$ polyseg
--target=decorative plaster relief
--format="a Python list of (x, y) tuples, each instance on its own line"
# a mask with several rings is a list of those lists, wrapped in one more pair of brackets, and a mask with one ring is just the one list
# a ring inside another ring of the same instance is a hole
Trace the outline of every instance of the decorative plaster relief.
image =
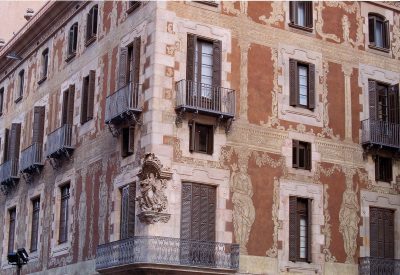
[(323, 205), (324, 212), (323, 210), (324, 216), (324, 224), (322, 228), (321, 229), (322, 234), (325, 236), (325, 243), (322, 247), (322, 251), (325, 256), (325, 262), (336, 262), (336, 259), (332, 254), (330, 250), (331, 238), (331, 226), (330, 221), (331, 217), (329, 213), (328, 208), (329, 195), (327, 191), (329, 186), (326, 184), (323, 185), (324, 197), (324, 201)]
[(392, 33), (393, 35), (392, 44), (392, 52), (395, 59), (400, 59), (400, 26), (396, 24), (393, 25), (393, 29)]
[(247, 17), (248, 5), (248, 1), (239, 1), (240, 5), (240, 9), (239, 10), (234, 7), (234, 2), (232, 1), (224, 1), (223, 4), (223, 11), (227, 13), (234, 14), (232, 15)]
[(274, 181), (273, 199), (272, 212), (272, 219), (274, 224), (273, 241), (273, 246), (265, 252), (268, 257), (276, 258), (278, 255), (278, 230), (281, 229), (281, 228), (278, 215), (279, 215), (279, 191), (280, 187), (279, 185), (279, 181), (275, 176)]
[(265, 22), (268, 25), (273, 25), (278, 26), (279, 24), (279, 22), (284, 22), (285, 18), (286, 6), (283, 1), (275, 1), (271, 2), (268, 3), (271, 3), (272, 11), (271, 10), (270, 15), (268, 18), (264, 15), (260, 16), (259, 18), (260, 20)]
[(321, 161), (330, 163), (334, 163), (340, 165), (344, 165), (354, 167), (364, 167), (363, 156), (363, 149), (359, 145), (340, 142), (331, 141), (324, 138), (316, 138), (315, 142), (317, 149), (315, 150), (320, 153), (321, 157)]

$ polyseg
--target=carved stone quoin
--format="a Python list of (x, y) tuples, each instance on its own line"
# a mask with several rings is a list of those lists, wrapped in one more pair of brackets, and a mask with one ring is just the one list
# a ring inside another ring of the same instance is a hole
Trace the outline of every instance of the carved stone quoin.
[(168, 199), (164, 192), (167, 186), (167, 182), (172, 178), (172, 173), (169, 169), (165, 169), (158, 158), (156, 157), (154, 153), (146, 153), (142, 162), (142, 168), (138, 175), (140, 194), (136, 199), (138, 202), (141, 213), (137, 215), (142, 223), (151, 224), (161, 221), (165, 223), (169, 221), (171, 215), (165, 212), (168, 205)]

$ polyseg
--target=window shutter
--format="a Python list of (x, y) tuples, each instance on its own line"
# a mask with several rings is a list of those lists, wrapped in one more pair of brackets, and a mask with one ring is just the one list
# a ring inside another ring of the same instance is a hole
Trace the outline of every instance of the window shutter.
[(33, 133), (33, 137), (32, 142), (35, 143), (43, 143), (44, 122), (45, 116), (45, 107), (43, 106), (35, 106), (34, 109), (34, 114)]
[(379, 170), (380, 166), (379, 164), (380, 162), (378, 154), (375, 158), (375, 179), (376, 181), (380, 180), (380, 168)]
[(368, 19), (369, 29), (369, 40), (370, 44), (375, 45), (375, 17), (371, 17)]
[(95, 72), (94, 70), (90, 70), (89, 75), (88, 95), (87, 110), (87, 120), (89, 120), (93, 118), (94, 116), (94, 104), (95, 98), (94, 100), (95, 92)]
[(129, 186), (126, 186), (121, 189), (121, 212), (120, 217), (121, 215), (120, 224), (120, 239), (124, 239), (128, 237), (128, 226), (129, 214), (128, 216), (129, 208)]
[(216, 188), (211, 186), (207, 186), (208, 192), (208, 201), (207, 205), (208, 211), (208, 236), (207, 241), (215, 242), (215, 230), (216, 210)]
[(74, 99), (75, 87), (74, 85), (70, 85), (69, 87), (68, 94), (68, 107), (67, 120), (67, 124), (73, 125), (74, 107)]
[(120, 88), (124, 87), (127, 83), (127, 78), (128, 66), (127, 68), (128, 62), (128, 49), (127, 47), (123, 47), (120, 49), (119, 64), (119, 69), (118, 84), (118, 88)]
[(392, 161), (392, 159), (388, 159), (387, 163), (387, 167), (384, 167), (388, 170), (386, 171), (387, 173), (387, 181), (391, 182), (393, 179), (392, 164), (393, 166)]
[(135, 134), (135, 128), (134, 126), (130, 126), (129, 128), (129, 132), (128, 147), (128, 153), (133, 154), (134, 152), (134, 142), (135, 138), (134, 140)]
[(18, 159), (19, 157), (20, 140), (21, 128), (21, 124), (17, 123), (13, 123), (11, 127), (11, 131), (10, 148), (10, 159)]
[(384, 237), (385, 241), (384, 258), (391, 259), (393, 259), (395, 255), (394, 254), (394, 211), (390, 209), (385, 209), (384, 212)]
[(135, 233), (135, 206), (136, 192), (136, 188), (135, 183), (131, 183), (128, 185), (129, 189), (129, 194), (128, 213), (128, 227), (127, 234), (128, 232), (128, 237), (134, 237)]
[(73, 52), (75, 53), (77, 49), (77, 43), (78, 29), (78, 25), (79, 24), (75, 23), (73, 29)]
[(315, 107), (315, 65), (313, 64), (308, 64), (308, 108), (310, 109), (314, 109)]
[(68, 90), (63, 92), (63, 101), (62, 105), (63, 103), (62, 116), (62, 125), (67, 124), (68, 112)]
[(221, 76), (222, 56), (222, 42), (218, 40), (217, 40), (213, 42), (213, 70), (212, 81), (214, 88), (214, 89), (221, 86)]
[(289, 10), (290, 22), (293, 24), (297, 24), (297, 2), (295, 1), (290, 1), (289, 4)]
[(298, 77), (298, 73), (297, 60), (291, 59), (289, 61), (289, 97), (290, 105), (293, 106), (297, 106), (298, 104), (298, 97), (299, 99), (298, 90), (298, 82), (299, 84)]
[(98, 7), (97, 5), (93, 7), (93, 13), (92, 18), (93, 16), (92, 25), (92, 33), (93, 35), (97, 35), (98, 16)]
[(88, 82), (87, 84), (88, 80), (86, 76), (85, 78), (84, 76), (82, 85), (81, 102), (81, 114), (80, 121), (81, 119), (81, 124), (84, 124), (88, 119), (87, 115), (88, 113)]
[(368, 81), (369, 89), (369, 115), (370, 121), (376, 121), (377, 119), (377, 102), (378, 104), (377, 95), (377, 90), (376, 85), (377, 87), (376, 81), (372, 80), (370, 80)]
[(388, 106), (389, 110), (389, 121), (393, 123), (397, 124), (400, 122), (399, 115), (400, 110), (399, 109), (399, 84), (397, 84), (389, 87), (389, 94), (388, 96), (389, 102)]
[(390, 47), (390, 31), (389, 22), (387, 19), (385, 22), (384, 20), (383, 36), (384, 42), (383, 40), (384, 44), (384, 48), (385, 48), (389, 49)]
[(308, 199), (307, 202), (307, 212), (308, 210), (307, 217), (307, 258), (307, 262), (311, 263), (312, 261), (312, 199)]
[(3, 113), (3, 109), (4, 95), (4, 88), (3, 88), (1, 89), (0, 90), (0, 117)]
[(207, 153), (211, 155), (213, 154), (214, 137), (214, 126), (210, 126), (208, 129), (209, 132), (208, 133)]
[(190, 183), (184, 183), (182, 184), (181, 215), (181, 234), (180, 238), (184, 240), (188, 240), (191, 239), (192, 233), (191, 235), (192, 214), (191, 210), (192, 206), (192, 184)]
[(297, 232), (297, 197), (289, 197), (289, 260), (295, 262), (297, 259), (297, 244), (298, 242), (297, 237), (298, 239)]
[(186, 79), (190, 81), (194, 81), (195, 79), (194, 75), (195, 57), (195, 50), (197, 39), (197, 37), (196, 36), (192, 34), (188, 34), (187, 37), (187, 60), (186, 75)]
[(311, 28), (313, 28), (313, 2), (311, 1), (306, 1), (305, 4), (305, 13), (306, 27)]
[(312, 168), (312, 145), (311, 143), (307, 143), (306, 150), (306, 161), (305, 166), (307, 170), (311, 170)]
[(74, 52), (73, 47), (74, 31), (74, 30), (73, 26), (72, 26), (69, 31), (68, 46), (68, 53), (69, 55), (73, 53)]
[(3, 155), (3, 162), (4, 162), (8, 161), (9, 157), (9, 129), (7, 128), (5, 128), (4, 136), (4, 140)]
[(89, 40), (92, 36), (92, 11), (91, 9), (87, 15), (87, 19), (86, 32), (86, 40)]
[(133, 65), (132, 63), (133, 69), (133, 75), (131, 79), (132, 79), (134, 84), (135, 84), (139, 83), (140, 75), (140, 57), (141, 43), (141, 39), (140, 37), (136, 37), (134, 40), (133, 45), (134, 50), (133, 57)]
[(195, 127), (195, 122), (192, 120), (188, 122), (189, 128), (189, 151), (192, 152), (195, 150), (195, 142), (196, 136)]
[(292, 140), (292, 160), (293, 168), (298, 168), (299, 164), (299, 141), (297, 140)]

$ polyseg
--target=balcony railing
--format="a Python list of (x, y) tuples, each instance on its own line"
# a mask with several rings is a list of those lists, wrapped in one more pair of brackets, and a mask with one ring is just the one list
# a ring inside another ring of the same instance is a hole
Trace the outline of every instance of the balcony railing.
[(382, 258), (366, 257), (362, 257), (364, 258), (359, 258), (359, 275), (396, 275), (400, 274), (400, 260), (398, 259), (388, 259)]
[(181, 80), (176, 83), (176, 110), (183, 110), (193, 112), (197, 112), (210, 115), (221, 116), (228, 118), (233, 118), (235, 114), (235, 91), (231, 89), (196, 82), (188, 80)]
[(3, 184), (10, 182), (14, 180), (18, 180), (19, 178), (18, 163), (18, 159), (15, 158), (7, 161), (0, 165), (0, 183)]
[(138, 114), (142, 112), (141, 99), (141, 84), (131, 83), (121, 88), (111, 95), (106, 98), (106, 105), (105, 122), (106, 124), (113, 123), (117, 123), (122, 121), (128, 118), (132, 115)]
[(29, 172), (41, 166), (43, 166), (42, 153), (42, 143), (36, 143), (38, 142), (34, 143), (30, 146), (22, 151), (21, 152), (20, 167), (20, 171), (23, 172)]
[(72, 144), (72, 125), (68, 124), (64, 124), (64, 125), (54, 131), (48, 135), (47, 139), (46, 148), (46, 157), (49, 158), (57, 157), (57, 156), (66, 152), (68, 152), (73, 149)]
[(233, 271), (238, 269), (239, 265), (239, 245), (213, 242), (206, 242), (190, 240), (184, 240), (177, 238), (150, 236), (139, 236), (101, 245), (97, 247), (96, 270), (98, 271), (130, 265), (135, 269), (135, 264), (162, 264), (164, 265), (194, 267), (229, 270)]
[(389, 122), (383, 121), (366, 119), (362, 121), (362, 144), (367, 144), (376, 145), (394, 148), (400, 148), (400, 124), (397, 124)]

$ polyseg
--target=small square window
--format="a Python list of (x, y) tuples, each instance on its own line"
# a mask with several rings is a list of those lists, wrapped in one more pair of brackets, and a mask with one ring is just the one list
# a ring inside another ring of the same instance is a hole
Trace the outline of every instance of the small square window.
[(297, 140), (293, 140), (292, 155), (292, 160), (293, 168), (295, 168), (307, 170), (311, 170), (311, 143), (299, 141)]
[(377, 181), (391, 182), (393, 177), (392, 176), (392, 159), (387, 157), (377, 156), (376, 155), (375, 164), (375, 177)]
[(370, 47), (385, 51), (389, 51), (390, 45), (390, 38), (389, 21), (387, 20), (382, 16), (375, 14), (369, 14), (368, 17), (368, 21), (369, 39)]
[(208, 154), (212, 155), (213, 153), (213, 143), (214, 131), (214, 127), (211, 125), (200, 124), (193, 121), (192, 120), (189, 124), (190, 134), (190, 149), (189, 147), (190, 152), (196, 152)]
[(290, 1), (289, 5), (289, 9), (290, 21), (289, 25), (293, 27), (300, 28), (307, 31), (312, 31), (313, 25), (313, 2), (311, 1)]

